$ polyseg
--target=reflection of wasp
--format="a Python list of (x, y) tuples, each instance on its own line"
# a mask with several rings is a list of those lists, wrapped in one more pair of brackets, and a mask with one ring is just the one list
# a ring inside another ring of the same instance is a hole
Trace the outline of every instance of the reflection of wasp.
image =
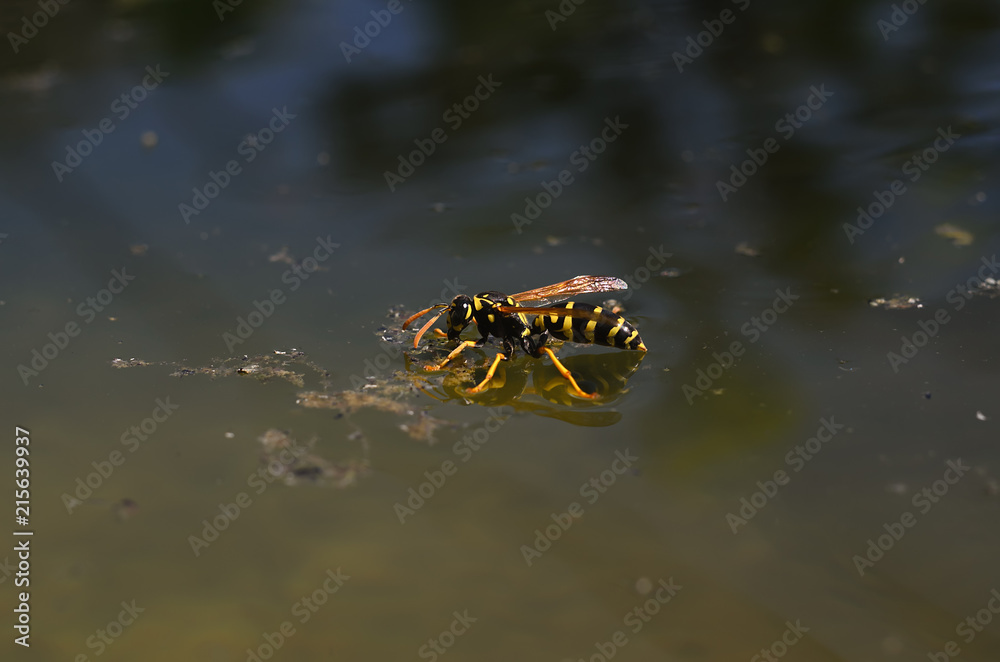
[[(568, 301), (555, 305), (546, 305), (557, 299), (578, 294), (627, 290), (627, 284), (618, 278), (603, 276), (579, 276), (570, 280), (509, 296), (496, 291), (483, 292), (472, 297), (459, 295), (449, 304), (438, 304), (417, 313), (403, 323), (404, 330), (415, 320), (436, 309), (444, 308), (420, 328), (414, 339), (415, 349), (422, 336), (442, 314), (447, 313), (448, 340), (458, 340), (461, 332), (473, 321), (478, 327), (482, 337), (477, 341), (464, 341), (441, 362), (430, 369), (440, 369), (468, 347), (482, 347), (491, 335), (502, 340), (503, 350), (493, 361), (484, 380), (467, 391), (472, 394), (482, 391), (493, 377), (499, 362), (513, 357), (516, 342), (531, 357), (540, 358), (543, 352), (548, 354), (559, 373), (568, 380), (574, 393), (584, 398), (595, 398), (599, 395), (584, 392), (568, 370), (556, 357), (551, 349), (544, 346), (550, 337), (578, 343), (590, 343), (646, 352), (646, 348), (634, 327), (622, 317), (596, 306)], [(544, 307), (523, 307), (520, 302), (539, 302)], [(536, 316), (530, 325), (526, 315)]]
[[(473, 395), (466, 388), (473, 370), (464, 366), (446, 374), (439, 382), (431, 384), (424, 378), (413, 375), (411, 383), (426, 395), (442, 402), (455, 401), (487, 407), (506, 406), (518, 411), (555, 419), (581, 426), (596, 427), (613, 425), (622, 419), (620, 412), (605, 407), (627, 393), (626, 384), (642, 362), (645, 353), (637, 352), (589, 353), (560, 358), (560, 362), (574, 374), (580, 386), (588, 392), (600, 392), (600, 399), (591, 399), (581, 402), (569, 383), (551, 363), (539, 361), (517, 365), (512, 361), (500, 366), (485, 390)], [(425, 368), (406, 356), (406, 368), (411, 371)], [(579, 376), (586, 375), (586, 381)]]

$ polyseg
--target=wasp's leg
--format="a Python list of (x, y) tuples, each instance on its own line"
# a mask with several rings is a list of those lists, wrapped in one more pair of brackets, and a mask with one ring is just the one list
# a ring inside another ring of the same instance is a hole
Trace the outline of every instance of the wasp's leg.
[(481, 346), (479, 342), (475, 341), (463, 341), (458, 347), (451, 352), (449, 354), (444, 360), (436, 364), (430, 364), (426, 366), (425, 370), (441, 370), (448, 363), (457, 356), (465, 349), (469, 347), (474, 347)]
[(475, 386), (467, 390), (467, 393), (473, 394), (478, 393), (484, 390), (487, 384), (493, 377), (497, 367), (500, 361), (508, 359), (506, 355), (499, 353), (495, 358), (484, 379), (484, 380)]
[(561, 375), (569, 381), (573, 391), (579, 396), (590, 399), (594, 399), (599, 397), (598, 393), (589, 394), (583, 391), (572, 376), (570, 371), (557, 359), (553, 351), (547, 347), (542, 347), (541, 350), (549, 355), (554, 365)]
[(433, 328), (433, 334), (437, 337), (441, 338), (445, 338), (447, 337), (447, 333), (440, 329), (435, 328), (434, 330)]

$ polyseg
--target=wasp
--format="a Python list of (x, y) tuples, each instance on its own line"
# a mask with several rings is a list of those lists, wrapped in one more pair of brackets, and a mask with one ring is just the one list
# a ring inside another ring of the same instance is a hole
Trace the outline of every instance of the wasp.
[[(508, 296), (498, 291), (485, 291), (472, 297), (462, 294), (455, 297), (450, 304), (440, 303), (414, 314), (401, 326), (405, 330), (414, 321), (435, 310), (442, 309), (419, 329), (414, 339), (414, 349), (440, 316), (446, 315), (447, 333), (436, 330), (437, 334), (451, 341), (459, 340), (460, 334), (471, 323), (475, 323), (481, 335), (480, 339), (462, 341), (443, 361), (427, 368), (440, 370), (468, 347), (483, 347), (491, 336), (500, 339), (503, 349), (495, 358), (482, 381), (468, 390), (469, 394), (482, 392), (492, 378), (500, 361), (512, 358), (518, 345), (528, 355), (538, 359), (547, 354), (562, 377), (568, 380), (574, 393), (585, 398), (597, 398), (599, 394), (583, 392), (570, 372), (557, 358), (551, 348), (545, 346), (550, 338), (585, 344), (595, 344), (645, 352), (646, 348), (634, 326), (622, 317), (600, 307), (571, 301), (552, 303), (579, 294), (618, 291), (629, 287), (622, 279), (606, 276), (578, 276), (569, 280)], [(522, 306), (530, 301), (538, 306)], [(529, 324), (528, 316), (535, 317)]]

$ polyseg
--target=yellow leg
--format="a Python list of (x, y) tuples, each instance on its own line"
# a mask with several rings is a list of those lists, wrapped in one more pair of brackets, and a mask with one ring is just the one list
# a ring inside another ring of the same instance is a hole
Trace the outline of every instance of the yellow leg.
[(543, 346), (542, 350), (548, 354), (554, 365), (561, 375), (569, 381), (576, 394), (582, 397), (590, 399), (594, 399), (599, 397), (598, 393), (589, 394), (583, 391), (572, 376), (570, 372), (556, 357), (553, 351), (549, 348)]
[[(436, 337), (443, 338), (447, 337), (447, 333), (446, 333), (440, 329), (439, 329), (434, 328), (433, 332)], [(644, 345), (641, 349), (645, 350)]]
[(489, 381), (493, 378), (494, 374), (499, 363), (507, 357), (503, 354), (499, 353), (494, 360), (486, 375), (485, 379), (477, 385), (467, 390), (467, 393), (475, 394), (481, 392)]
[(463, 341), (458, 347), (451, 352), (449, 354), (443, 361), (437, 364), (429, 364), (424, 368), (431, 371), (444, 369), (442, 368), (465, 349), (469, 347), (474, 347), (477, 343), (473, 341)]

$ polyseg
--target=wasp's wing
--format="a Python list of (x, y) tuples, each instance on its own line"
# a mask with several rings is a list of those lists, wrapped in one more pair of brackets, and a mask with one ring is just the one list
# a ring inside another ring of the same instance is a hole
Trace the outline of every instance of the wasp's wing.
[(530, 301), (536, 301), (543, 305), (561, 299), (580, 294), (617, 291), (628, 289), (627, 283), (619, 278), (607, 276), (578, 276), (569, 280), (512, 295), (512, 299), (517, 302)]
[[(508, 313), (534, 315), (550, 315), (563, 317), (566, 316), (598, 321), (602, 319), (601, 312), (595, 312), (594, 307), (580, 308), (548, 307), (496, 306), (503, 313)], [(607, 311), (601, 311), (605, 314), (609, 314)]]

